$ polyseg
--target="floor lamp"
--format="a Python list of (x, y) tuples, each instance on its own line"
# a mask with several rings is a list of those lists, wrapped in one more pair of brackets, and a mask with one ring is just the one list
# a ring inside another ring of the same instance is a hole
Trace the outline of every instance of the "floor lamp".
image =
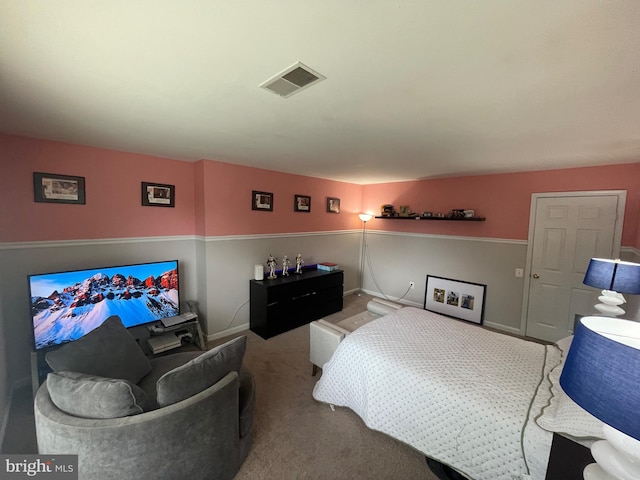
[(363, 222), (362, 243), (361, 252), (360, 266), (359, 285), (359, 289), (358, 296), (360, 296), (363, 292), (364, 269), (365, 261), (365, 255), (366, 243), (365, 239), (366, 235), (366, 224), (373, 216), (369, 214), (361, 213), (359, 215), (360, 220)]
[(560, 378), (560, 384), (565, 393), (584, 409), (604, 423), (603, 433), (606, 440), (596, 441), (591, 448), (592, 455), (596, 462), (585, 467), (583, 474), (585, 480), (640, 479), (640, 416), (637, 409), (640, 404), (640, 323), (616, 318), (589, 316), (579, 320)]
[(620, 306), (626, 302), (622, 294), (640, 294), (640, 264), (622, 261), (618, 259), (614, 260), (607, 259), (591, 258), (583, 283), (590, 286), (603, 289), (598, 299), (601, 302), (593, 307), (604, 315), (613, 317), (622, 315), (626, 312)]

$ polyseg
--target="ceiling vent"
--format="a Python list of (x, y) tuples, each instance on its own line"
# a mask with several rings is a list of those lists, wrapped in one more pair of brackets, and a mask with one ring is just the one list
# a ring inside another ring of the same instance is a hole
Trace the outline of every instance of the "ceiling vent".
[(282, 97), (287, 98), (327, 78), (302, 63), (298, 62), (261, 84), (260, 87), (265, 89)]

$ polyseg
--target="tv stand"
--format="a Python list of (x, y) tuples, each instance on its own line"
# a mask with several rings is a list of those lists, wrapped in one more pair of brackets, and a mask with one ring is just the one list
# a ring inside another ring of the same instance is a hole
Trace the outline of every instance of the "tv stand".
[(157, 354), (180, 347), (185, 343), (189, 343), (193, 342), (202, 350), (206, 350), (206, 343), (196, 316), (184, 322), (167, 327), (165, 327), (159, 322), (148, 328), (150, 336), (147, 341), (147, 345), (153, 355)]

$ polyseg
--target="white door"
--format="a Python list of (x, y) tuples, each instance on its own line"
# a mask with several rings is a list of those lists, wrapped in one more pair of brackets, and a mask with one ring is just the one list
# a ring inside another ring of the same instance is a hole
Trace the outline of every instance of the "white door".
[(526, 314), (526, 336), (553, 342), (573, 333), (574, 322), (577, 315), (592, 315), (597, 313), (592, 306), (597, 302), (597, 290), (582, 283), (590, 259), (594, 257), (617, 258), (619, 254), (621, 232), (626, 192), (583, 192), (556, 194), (533, 194), (530, 230), (528, 281), (524, 284), (528, 291)]

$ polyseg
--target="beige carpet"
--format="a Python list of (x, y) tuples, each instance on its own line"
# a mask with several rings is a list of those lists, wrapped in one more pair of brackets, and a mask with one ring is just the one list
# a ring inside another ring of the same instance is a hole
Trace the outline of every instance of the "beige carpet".
[[(348, 409), (336, 407), (335, 411), (313, 399), (312, 390), (321, 373), (312, 378), (309, 357), (309, 325), (299, 328), (266, 340), (250, 332), (246, 333), (249, 341), (245, 361), (256, 377), (257, 389), (256, 434), (252, 450), (236, 478), (240, 480), (273, 479), (414, 479), (437, 480), (436, 476), (429, 471), (423, 456), (411, 448), (381, 433), (368, 429), (357, 415)], [(345, 297), (345, 307), (343, 311), (326, 318), (334, 323), (366, 309), (366, 304), (372, 297), (352, 295)]]
[[(255, 376), (257, 385), (256, 430), (252, 449), (236, 480), (343, 479), (417, 480), (437, 480), (436, 476), (429, 471), (423, 456), (411, 448), (380, 433), (368, 429), (357, 415), (345, 408), (336, 408), (335, 412), (327, 405), (316, 402), (312, 396), (312, 390), (321, 373), (312, 378), (309, 357), (309, 326), (307, 325), (267, 340), (263, 339), (249, 331), (240, 333), (248, 336), (248, 346), (245, 361)], [(36, 453), (35, 433), (30, 385), (17, 392), (11, 411), (2, 453)], [(343, 311), (326, 318), (334, 323), (365, 310), (370, 297), (350, 295), (345, 298)], [(208, 343), (210, 348), (224, 342), (227, 338)]]

